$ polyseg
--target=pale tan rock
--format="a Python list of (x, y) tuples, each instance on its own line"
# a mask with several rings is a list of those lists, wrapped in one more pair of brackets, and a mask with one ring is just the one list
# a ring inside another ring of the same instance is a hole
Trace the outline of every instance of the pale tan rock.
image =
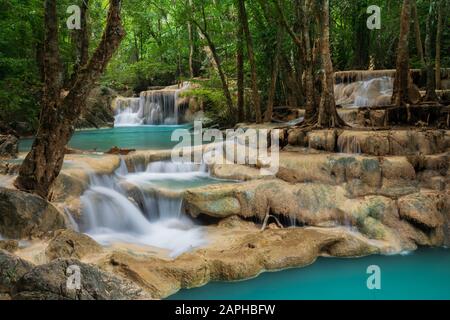
[(45, 253), (47, 257), (50, 261), (55, 259), (62, 258), (71, 258), (80, 259), (88, 255), (94, 255), (102, 252), (102, 247), (90, 237), (84, 234), (81, 234), (69, 229), (56, 231), (55, 235), (48, 245), (46, 249)]

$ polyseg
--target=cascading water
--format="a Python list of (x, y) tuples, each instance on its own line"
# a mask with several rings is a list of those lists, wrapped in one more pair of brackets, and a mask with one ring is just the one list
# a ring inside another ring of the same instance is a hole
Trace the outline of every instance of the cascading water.
[(115, 127), (124, 126), (153, 125), (175, 125), (179, 124), (181, 120), (181, 116), (179, 108), (179, 93), (189, 87), (189, 83), (185, 83), (181, 88), (175, 88), (171, 87), (161, 90), (142, 91), (139, 98), (117, 98), (115, 108), (116, 112), (115, 119)]
[(195, 225), (191, 219), (182, 213), (182, 203), (181, 190), (169, 192), (158, 183), (161, 181), (165, 182), (169, 180), (176, 184), (182, 181), (208, 177), (206, 167), (185, 163), (158, 162), (149, 164), (144, 172), (129, 173), (123, 160), (121, 164), (113, 176), (104, 176), (92, 175), (90, 187), (81, 198), (83, 217), (80, 226), (81, 231), (88, 234), (101, 244), (108, 245), (121, 242), (152, 246), (169, 250), (172, 257), (176, 256), (191, 249), (205, 244), (201, 228)]
[(389, 104), (393, 90), (393, 78), (389, 77), (380, 77), (367, 80), (352, 82), (354, 83), (340, 83), (335, 86), (335, 96), (337, 104), (348, 107), (366, 107), (379, 106)]

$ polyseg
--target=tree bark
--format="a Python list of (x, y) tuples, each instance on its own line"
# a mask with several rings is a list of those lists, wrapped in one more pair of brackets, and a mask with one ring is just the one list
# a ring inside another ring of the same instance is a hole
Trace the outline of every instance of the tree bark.
[(429, 102), (435, 102), (439, 100), (436, 93), (436, 87), (434, 67), (432, 59), (432, 51), (431, 53), (432, 47), (431, 43), (432, 33), (432, 20), (435, 15), (434, 4), (434, 0), (429, 0), (429, 12), (427, 17), (426, 26), (425, 51), (426, 69), (427, 79), (426, 90), (426, 94), (423, 100)]
[(73, 125), (85, 107), (87, 97), (91, 89), (104, 71), (113, 54), (117, 49), (125, 34), (120, 18), (121, 0), (110, 0), (107, 22), (103, 35), (98, 47), (87, 65), (81, 68), (73, 86), (65, 98), (61, 98), (61, 88), (60, 77), (61, 69), (59, 61), (58, 34), (56, 0), (45, 0), (45, 26), (46, 30), (45, 73), (44, 94), (38, 131), (31, 150), (20, 167), (19, 174), (14, 184), (19, 189), (27, 192), (34, 193), (44, 198), (51, 198), (51, 189), (55, 180), (59, 174), (63, 164), (65, 147), (69, 141), (74, 131)]
[(438, 21), (437, 25), (436, 44), (435, 68), (435, 70), (436, 87), (438, 90), (442, 88), (441, 81), (441, 44), (442, 40), (443, 24), (443, 15), (445, 0), (443, 0), (439, 2), (437, 10), (438, 10)]
[(394, 83), (394, 87), (392, 99), (392, 104), (399, 106), (411, 103), (411, 100), (409, 96), (409, 87), (410, 83), (409, 66), (408, 40), (410, 28), (411, 0), (404, 0), (403, 3), (401, 15), (400, 32), (399, 42), (397, 51), (396, 72)]
[(247, 52), (250, 64), (252, 85), (252, 96), (256, 119), (256, 123), (261, 123), (262, 121), (261, 106), (260, 97), (258, 89), (256, 63), (253, 45), (253, 40), (249, 28), (247, 13), (245, 6), (245, 0), (238, 0), (239, 15), (239, 19), (243, 27), (244, 33), (246, 38), (247, 46)]

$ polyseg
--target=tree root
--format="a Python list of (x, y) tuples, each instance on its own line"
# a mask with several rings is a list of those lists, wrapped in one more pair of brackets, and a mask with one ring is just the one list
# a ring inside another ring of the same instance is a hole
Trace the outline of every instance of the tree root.
[(264, 231), (267, 227), (268, 222), (270, 218), (272, 218), (276, 221), (275, 222), (279, 228), (283, 229), (284, 227), (276, 216), (272, 215), (270, 215), (270, 206), (267, 210), (266, 215), (264, 219), (262, 227), (260, 231)]

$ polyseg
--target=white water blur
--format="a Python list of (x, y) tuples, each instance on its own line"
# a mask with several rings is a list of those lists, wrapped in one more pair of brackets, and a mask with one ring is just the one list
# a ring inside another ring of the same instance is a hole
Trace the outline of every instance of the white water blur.
[(338, 150), (340, 153), (351, 154), (361, 154), (362, 152), (361, 146), (357, 136), (355, 135), (349, 135), (343, 134), (338, 137), (337, 144)]
[(167, 89), (145, 91), (141, 92), (139, 98), (126, 98), (120, 97), (116, 99), (115, 104), (115, 127), (128, 126), (151, 125), (176, 125), (180, 123), (180, 119), (179, 102), (178, 98), (181, 91), (185, 90), (189, 87), (189, 83), (185, 82), (181, 88), (168, 87)]
[[(182, 212), (182, 196), (176, 194), (167, 196), (159, 190), (156, 181), (161, 180), (189, 180), (207, 175), (205, 168), (186, 163), (157, 162), (150, 164), (144, 172), (129, 173), (123, 160), (121, 165), (114, 176), (91, 176), (91, 186), (81, 198), (83, 213), (82, 230), (103, 245), (108, 245), (121, 242), (152, 246), (169, 250), (172, 257), (200, 246), (206, 244), (201, 227), (195, 225), (193, 221)], [(135, 186), (142, 196), (142, 203), (138, 204), (122, 187), (123, 183)]]
[(393, 78), (389, 77), (378, 77), (373, 79), (348, 83), (343, 83), (335, 85), (335, 95), (336, 103), (343, 106), (356, 108), (361, 107), (369, 107), (385, 105), (389, 103), (393, 92)]

